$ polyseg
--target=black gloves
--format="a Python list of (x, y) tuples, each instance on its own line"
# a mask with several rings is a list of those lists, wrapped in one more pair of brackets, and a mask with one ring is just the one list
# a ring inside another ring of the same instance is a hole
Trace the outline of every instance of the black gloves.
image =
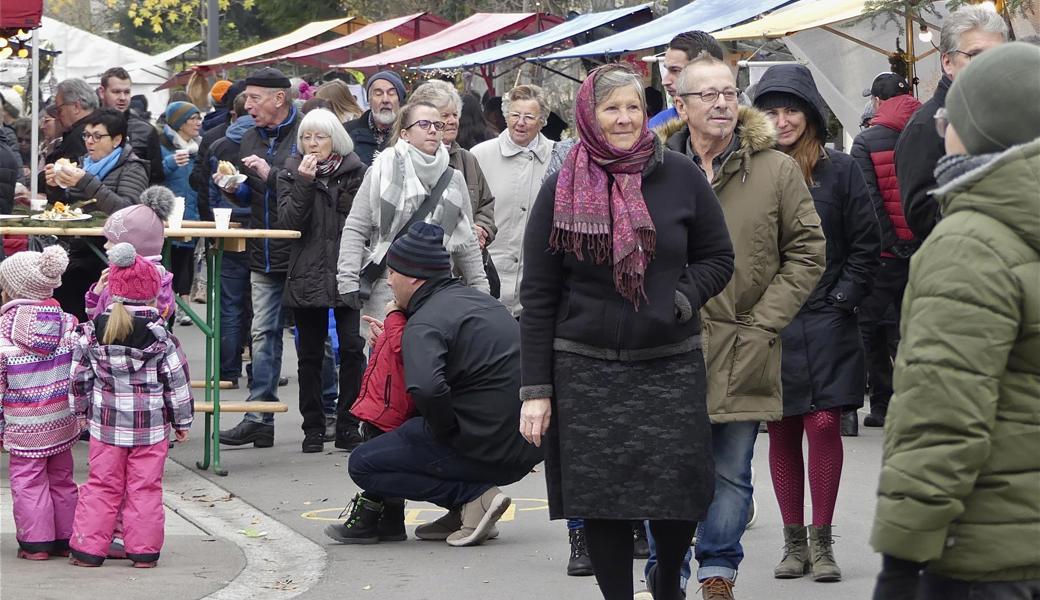
[(921, 571), (925, 568), (925, 564), (900, 559), (887, 555), (883, 555), (882, 571), (879, 573), (872, 600), (916, 600), (918, 583)]
[(345, 293), (340, 296), (342, 302), (349, 308), (360, 311), (362, 309), (363, 303), (357, 290), (353, 292)]

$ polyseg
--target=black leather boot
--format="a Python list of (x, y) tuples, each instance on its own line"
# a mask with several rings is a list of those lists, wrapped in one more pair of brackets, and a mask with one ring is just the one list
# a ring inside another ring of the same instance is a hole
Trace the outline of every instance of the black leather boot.
[(253, 443), (254, 447), (261, 448), (273, 446), (274, 436), (274, 426), (247, 420), (243, 420), (231, 430), (220, 431), (220, 443), (233, 446), (238, 446)]

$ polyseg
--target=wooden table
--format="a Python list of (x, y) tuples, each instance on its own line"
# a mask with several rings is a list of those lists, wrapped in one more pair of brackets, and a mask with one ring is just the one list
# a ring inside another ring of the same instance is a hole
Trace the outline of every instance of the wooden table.
[[(206, 336), (205, 401), (211, 403), (213, 410), (205, 413), (205, 438), (203, 459), (197, 463), (198, 468), (205, 470), (212, 466), (213, 472), (219, 475), (227, 475), (220, 462), (219, 432), (220, 428), (220, 307), (222, 258), (225, 251), (238, 252), (245, 251), (247, 239), (296, 239), (302, 237), (299, 231), (244, 229), (236, 227), (226, 230), (216, 230), (214, 222), (187, 221), (178, 229), (165, 229), (165, 240), (188, 240), (194, 238), (212, 239), (206, 260), (207, 278), (206, 315), (204, 320), (196, 314), (190, 304), (175, 295), (177, 304), (193, 321)], [(50, 226), (3, 226), (0, 221), (0, 235), (51, 235), (59, 237), (103, 237), (102, 227)], [(107, 262), (107, 258), (95, 246), (89, 246)], [(258, 404), (258, 410), (262, 410), (262, 405)]]

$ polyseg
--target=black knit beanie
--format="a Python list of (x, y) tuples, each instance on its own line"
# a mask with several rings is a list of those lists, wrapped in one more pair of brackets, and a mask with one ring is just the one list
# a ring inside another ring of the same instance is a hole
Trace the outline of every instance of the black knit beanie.
[(394, 241), (387, 252), (386, 265), (402, 275), (419, 279), (429, 279), (449, 274), (451, 267), (449, 254), (443, 246), (444, 231), (439, 225), (422, 222), (413, 223), (406, 234)]

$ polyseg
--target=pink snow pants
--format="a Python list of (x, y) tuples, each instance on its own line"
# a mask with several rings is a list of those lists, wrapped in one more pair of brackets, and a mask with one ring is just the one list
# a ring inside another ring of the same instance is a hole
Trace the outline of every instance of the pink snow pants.
[(89, 474), (87, 482), (81, 488), (70, 544), (73, 557), (91, 564), (101, 564), (106, 558), (116, 525), (117, 515), (122, 503), (123, 537), (127, 558), (136, 562), (150, 562), (158, 560), (164, 537), (164, 511), (162, 501), (162, 480), (164, 465), (168, 452), (168, 444), (165, 440), (154, 445), (128, 448), (106, 444), (92, 437), (89, 448)]
[(29, 458), (11, 455), (9, 466), (10, 483), (13, 500), (13, 513), (17, 531), (16, 536), (21, 548), (28, 552), (45, 552), (60, 554), (68, 552), (68, 542), (73, 530), (73, 522), (78, 495), (77, 487), (73, 479), (73, 458), (71, 448), (59, 454), (45, 458)]

